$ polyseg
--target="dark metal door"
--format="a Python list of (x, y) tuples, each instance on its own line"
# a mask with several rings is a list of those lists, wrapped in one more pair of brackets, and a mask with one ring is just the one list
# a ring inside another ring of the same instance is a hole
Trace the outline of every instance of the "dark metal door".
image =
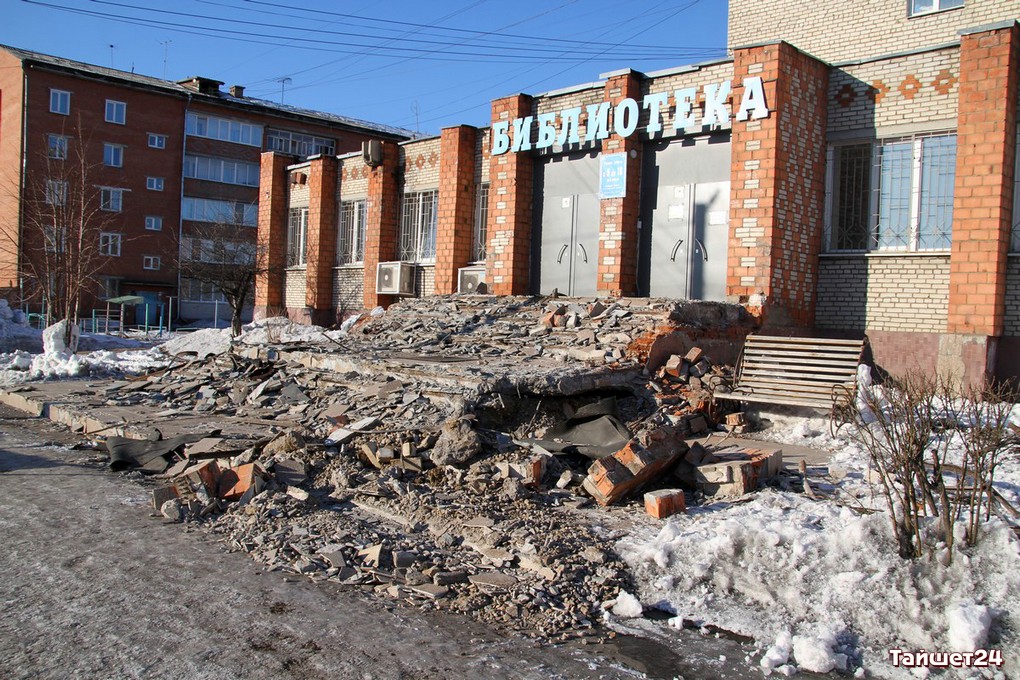
[(595, 295), (597, 286), (597, 268), (600, 209), (598, 194), (598, 159), (589, 155), (548, 159), (537, 163), (536, 192), (538, 208), (536, 222), (541, 235), (538, 262), (538, 293), (549, 294), (555, 289), (564, 294), (574, 296)]

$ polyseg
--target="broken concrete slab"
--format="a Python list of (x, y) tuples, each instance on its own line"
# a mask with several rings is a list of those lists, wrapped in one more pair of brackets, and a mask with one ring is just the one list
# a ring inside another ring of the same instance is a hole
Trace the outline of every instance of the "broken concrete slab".
[(325, 441), (325, 446), (336, 446), (348, 442), (356, 435), (367, 431), (376, 425), (379, 421), (378, 417), (370, 416), (353, 423), (346, 427), (335, 430), (328, 435)]
[(278, 460), (273, 466), (273, 473), (276, 480), (281, 484), (288, 486), (299, 486), (303, 484), (307, 481), (307, 471), (304, 461), (292, 459)]
[(485, 592), (505, 592), (517, 584), (518, 580), (513, 575), (496, 572), (484, 572), (468, 576), (469, 582)]

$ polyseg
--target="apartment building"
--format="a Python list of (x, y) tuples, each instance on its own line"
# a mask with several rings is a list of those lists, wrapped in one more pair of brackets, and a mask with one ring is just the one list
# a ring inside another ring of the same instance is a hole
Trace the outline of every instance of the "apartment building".
[(153, 301), (153, 308), (174, 298), (174, 314), (189, 319), (213, 317), (219, 295), (211, 284), (180, 278), (175, 264), (179, 248), (184, 258), (212, 258), (211, 238), (253, 243), (256, 235), (261, 152), (274, 151), (296, 161), (313, 154), (353, 152), (368, 140), (400, 141), (412, 136), (409, 131), (247, 97), (239, 85), (222, 90), (223, 82), (198, 76), (174, 82), (0, 45), (0, 165), (4, 189), (0, 194), (0, 220), (8, 246), (0, 249), (0, 285), (9, 297), (33, 298), (25, 283), (25, 260), (40, 249), (61, 252), (67, 245), (26, 224), (26, 204), (41, 194), (45, 202), (66, 201), (71, 166), (87, 166), (89, 197), (100, 216), (101, 231), (94, 235), (102, 258), (101, 286), (80, 312), (102, 299), (131, 294)]
[(259, 235), (281, 268), (259, 281), (256, 313), (285, 309), (294, 317), (328, 321), (356, 308), (390, 303), (396, 296), (470, 291), (481, 280), (495, 294), (642, 295), (744, 303), (771, 332), (867, 337), (874, 362), (885, 370), (935, 369), (971, 379), (1020, 375), (1020, 228), (1017, 115), (1020, 86), (1020, 5), (1010, 0), (909, 0), (821, 4), (798, 0), (730, 0), (729, 27), (730, 58), (648, 73), (626, 69), (602, 74), (597, 81), (542, 94), (518, 93), (493, 101), (490, 127), (451, 126), (437, 138), (380, 144), (373, 154), (323, 155), (295, 164), (274, 153), (262, 154), (262, 182), (272, 195), (260, 202)]

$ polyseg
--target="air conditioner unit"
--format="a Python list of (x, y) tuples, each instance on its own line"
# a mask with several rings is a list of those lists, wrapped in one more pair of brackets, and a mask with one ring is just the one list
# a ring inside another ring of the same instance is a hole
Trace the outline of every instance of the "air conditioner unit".
[(379, 263), (377, 269), (376, 292), (381, 294), (413, 296), (415, 287), (415, 267), (410, 263), (396, 261), (398, 262), (385, 262)]
[(364, 163), (370, 167), (377, 167), (383, 163), (383, 152), (380, 140), (367, 140), (362, 142), (362, 154)]
[[(485, 266), (472, 266), (458, 269), (458, 293), (465, 294), (480, 294), (485, 292)], [(482, 291), (478, 290), (481, 285)]]

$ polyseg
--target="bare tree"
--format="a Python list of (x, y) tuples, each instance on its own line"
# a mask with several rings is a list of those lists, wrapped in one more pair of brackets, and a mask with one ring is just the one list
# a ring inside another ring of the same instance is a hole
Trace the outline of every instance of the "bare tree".
[(188, 285), (204, 285), (223, 295), (231, 311), (231, 330), (234, 337), (241, 332), (243, 310), (253, 298), (256, 276), (266, 271), (268, 260), (265, 251), (249, 234), (240, 232), (238, 225), (224, 221), (204, 223), (200, 226), (189, 226), (187, 234), (180, 237), (176, 264), (182, 280), (182, 288)]
[(17, 262), (18, 274), (23, 281), (23, 293), (27, 301), (40, 301), (52, 317), (77, 323), (83, 301), (100, 289), (100, 274), (110, 259), (108, 254), (111, 244), (102, 242), (102, 233), (115, 231), (112, 226), (116, 216), (110, 201), (115, 200), (98, 185), (99, 164), (89, 160), (97, 155), (80, 122), (66, 135), (48, 134), (43, 152), (27, 160), (23, 184), (12, 180), (8, 189), (21, 206), (20, 224), (14, 223), (13, 217), (0, 226), (0, 248), (8, 262)]

